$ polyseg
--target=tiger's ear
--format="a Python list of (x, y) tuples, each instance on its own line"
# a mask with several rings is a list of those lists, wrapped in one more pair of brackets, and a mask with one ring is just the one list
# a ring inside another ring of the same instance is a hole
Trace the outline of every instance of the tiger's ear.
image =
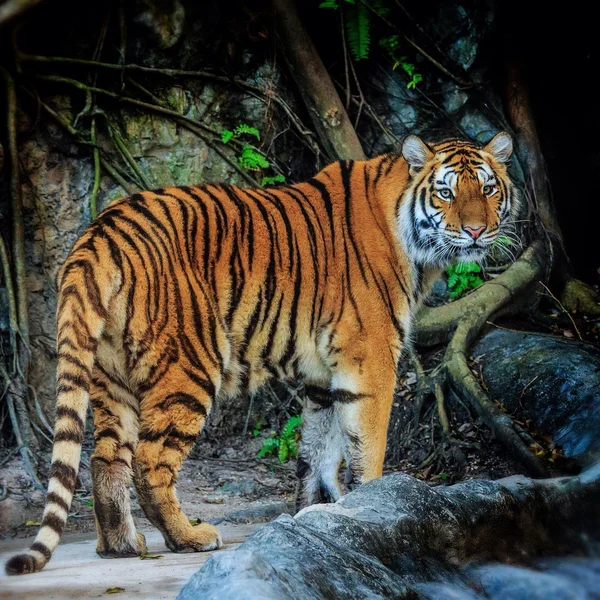
[(483, 149), (490, 154), (499, 162), (508, 162), (513, 152), (513, 144), (511, 136), (505, 132), (499, 132)]
[(409, 135), (404, 139), (402, 147), (402, 155), (407, 162), (410, 168), (422, 168), (427, 162), (433, 158), (434, 154), (427, 145), (418, 137), (414, 135)]

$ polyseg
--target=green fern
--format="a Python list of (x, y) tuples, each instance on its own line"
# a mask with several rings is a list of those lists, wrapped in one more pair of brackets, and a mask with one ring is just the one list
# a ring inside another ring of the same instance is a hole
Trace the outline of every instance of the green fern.
[(284, 463), (289, 459), (293, 459), (297, 458), (298, 452), (298, 444), (299, 430), (302, 420), (300, 415), (289, 418), (278, 436), (275, 432), (272, 432), (272, 437), (263, 440), (263, 444), (257, 455), (258, 459), (268, 456), (276, 455), (280, 463)]
[(239, 136), (244, 134), (254, 136), (260, 142), (260, 134), (257, 128), (250, 126), (246, 124), (240, 124), (234, 129), (234, 133), (235, 137), (239, 137)]
[(370, 44), (371, 16), (368, 8), (361, 2), (357, 4), (351, 2), (345, 9), (345, 23), (347, 34), (348, 43), (351, 53), (356, 61), (362, 60), (368, 57), (370, 48)]
[(379, 44), (382, 48), (384, 48), (393, 62), (393, 70), (400, 68), (408, 75), (409, 80), (407, 84), (407, 88), (412, 89), (416, 89), (417, 84), (421, 82), (423, 78), (421, 74), (416, 72), (416, 66), (412, 63), (408, 61), (407, 57), (400, 54), (401, 47), (399, 37), (397, 34), (380, 39)]
[(479, 275), (481, 268), (476, 262), (463, 262), (452, 265), (447, 268), (447, 283), (449, 291), (449, 296), (452, 301), (462, 295), (466, 290), (475, 289), (485, 281)]
[(285, 183), (286, 179), (285, 176), (281, 175), (282, 174), (278, 174), (274, 176), (264, 176), (261, 181), (261, 186), (274, 185), (278, 183)]
[(268, 160), (251, 146), (244, 143), (241, 150), (241, 153), (238, 157), (238, 162), (243, 169), (247, 171), (257, 171), (261, 169), (267, 168), (271, 165)]

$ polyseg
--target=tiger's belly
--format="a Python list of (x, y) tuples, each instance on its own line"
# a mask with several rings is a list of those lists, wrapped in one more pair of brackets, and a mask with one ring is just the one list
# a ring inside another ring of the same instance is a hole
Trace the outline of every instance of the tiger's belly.
[(284, 364), (280, 361), (269, 361), (264, 359), (259, 352), (240, 358), (235, 351), (225, 371), (219, 397), (234, 397), (246, 392), (255, 393), (268, 382), (274, 379), (292, 382), (303, 382), (307, 384), (328, 387), (332, 378), (332, 371), (323, 360), (318, 350), (316, 341), (309, 340), (297, 344), (292, 357)]

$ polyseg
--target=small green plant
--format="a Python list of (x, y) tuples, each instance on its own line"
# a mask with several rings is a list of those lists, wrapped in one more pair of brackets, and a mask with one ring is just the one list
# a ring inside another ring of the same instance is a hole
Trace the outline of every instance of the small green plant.
[[(263, 168), (268, 168), (270, 165), (269, 161), (252, 146), (248, 143), (242, 142), (240, 153), (237, 158), (240, 165), (245, 171), (256, 171)], [(226, 144), (243, 136), (250, 136), (255, 137), (257, 141), (260, 141), (260, 133), (256, 128), (246, 124), (240, 124), (232, 130), (227, 129), (223, 129), (221, 133), (221, 141)]]
[[(343, 19), (350, 52), (354, 60), (358, 61), (368, 58), (371, 46), (371, 31), (373, 13), (386, 18), (391, 12), (386, 0), (337, 0), (325, 0), (319, 4), (319, 8), (337, 10), (343, 5)], [(416, 66), (400, 53), (400, 40), (398, 35), (392, 35), (379, 40), (379, 44), (388, 54), (393, 62), (393, 70), (399, 68), (403, 70), (409, 78), (407, 85), (408, 89), (415, 89), (418, 83), (423, 80), (422, 75), (416, 72)]]
[[(343, 18), (349, 47), (354, 60), (359, 61), (367, 58), (369, 54), (371, 43), (371, 34), (372, 16), (373, 12), (382, 16), (387, 16), (390, 11), (386, 4), (386, 0), (371, 0), (368, 3), (361, 0), (343, 0)], [(340, 2), (337, 0), (325, 0), (319, 4), (319, 8), (323, 8), (335, 10), (340, 10)]]
[[(249, 143), (239, 140), (242, 136), (253, 137), (259, 142), (261, 138), (260, 133), (258, 129), (247, 124), (241, 123), (232, 130), (224, 128), (221, 132), (221, 140), (224, 144), (228, 144), (233, 140), (238, 140), (241, 144), (240, 150), (237, 156), (238, 164), (246, 171), (259, 171), (262, 169), (267, 169), (271, 166), (269, 161)], [(273, 176), (263, 176), (261, 186), (270, 185), (285, 182), (285, 177), (280, 174)]]
[(286, 180), (285, 176), (281, 175), (282, 174), (278, 174), (274, 176), (264, 176), (261, 181), (261, 186), (274, 185), (278, 183), (284, 183)]
[(476, 262), (461, 262), (447, 268), (449, 296), (451, 300), (456, 299), (466, 291), (477, 287), (483, 283), (483, 279), (480, 276), (481, 268)]
[(400, 41), (398, 35), (391, 35), (380, 40), (379, 45), (386, 50), (393, 63), (393, 70), (400, 68), (407, 74), (410, 79), (406, 86), (410, 89), (416, 89), (417, 84), (423, 80), (422, 75), (416, 72), (416, 66), (412, 63), (408, 61), (407, 57), (400, 54)]
[(253, 429), (252, 430), (252, 436), (257, 438), (260, 434), (262, 430), (263, 426), (263, 422), (259, 419), (255, 424)]
[(261, 448), (257, 454), (257, 458), (262, 458), (275, 455), (278, 457), (280, 463), (284, 463), (289, 459), (293, 459), (297, 458), (298, 448), (299, 429), (302, 422), (301, 415), (290, 417), (283, 427), (279, 435), (273, 432), (272, 437), (265, 439)]

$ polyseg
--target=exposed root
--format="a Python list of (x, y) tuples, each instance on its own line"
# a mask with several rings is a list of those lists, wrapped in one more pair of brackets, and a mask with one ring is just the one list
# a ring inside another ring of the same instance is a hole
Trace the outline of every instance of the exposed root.
[(572, 278), (566, 282), (560, 298), (561, 304), (568, 313), (581, 313), (586, 314), (593, 318), (600, 318), (600, 298), (593, 288), (578, 279)]
[(476, 305), (472, 306), (470, 311), (464, 313), (447, 347), (443, 365), (449, 383), (460, 396), (467, 400), (494, 434), (532, 475), (547, 476), (548, 472), (542, 463), (531, 451), (531, 438), (524, 440), (511, 418), (500, 410), (490, 399), (469, 367), (467, 358), (470, 345), (476, 338), (487, 321), (509, 303), (514, 303), (514, 299), (539, 280), (543, 267), (544, 246), (540, 240), (534, 242), (506, 272), (487, 284), (487, 289), (482, 289)]

